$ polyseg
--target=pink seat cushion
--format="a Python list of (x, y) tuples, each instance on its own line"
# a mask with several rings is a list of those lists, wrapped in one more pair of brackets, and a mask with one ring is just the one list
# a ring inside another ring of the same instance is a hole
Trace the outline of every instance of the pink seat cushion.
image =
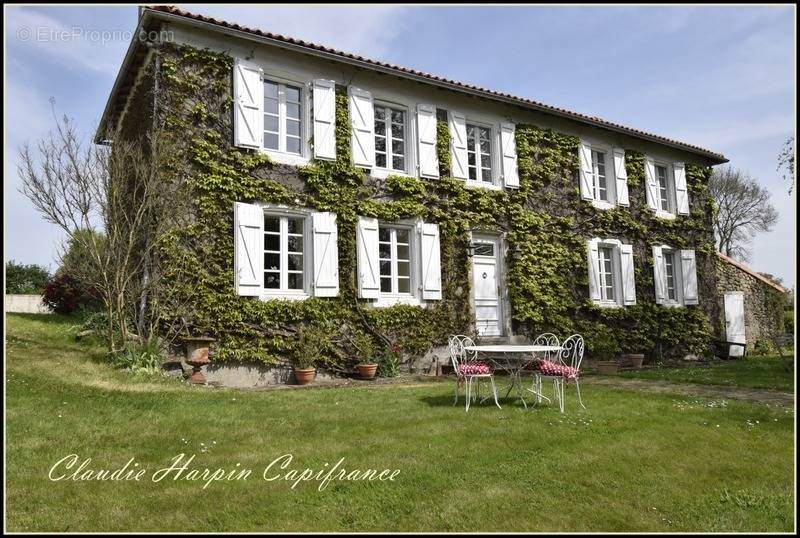
[(473, 375), (490, 374), (491, 370), (490, 366), (483, 362), (473, 361), (467, 363), (461, 364), (459, 368), (461, 375)]
[(577, 377), (579, 372), (577, 368), (570, 367), (545, 360), (542, 360), (536, 363), (536, 367), (543, 375), (552, 376), (561, 376), (569, 379), (573, 379)]

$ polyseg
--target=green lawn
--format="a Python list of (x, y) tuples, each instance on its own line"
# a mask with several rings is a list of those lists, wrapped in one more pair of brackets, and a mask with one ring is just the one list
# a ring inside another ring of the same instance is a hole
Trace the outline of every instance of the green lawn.
[[(452, 382), (321, 390), (242, 391), (191, 387), (175, 380), (136, 377), (105, 365), (97, 348), (71, 341), (64, 317), (11, 315), (7, 317), (6, 506), (8, 531), (583, 531), (791, 531), (793, 527), (793, 414), (792, 409), (733, 401), (711, 401), (586, 385), (583, 392), (588, 411), (576, 412), (574, 393), (569, 392), (565, 416), (552, 407), (527, 412), (507, 401), (502, 410), (485, 404), (469, 410), (452, 406)], [(316, 470), (345, 458), (345, 469), (400, 469), (394, 482), (334, 482), (321, 492), (316, 482), (304, 482), (293, 490), (289, 481), (263, 481), (261, 471), (274, 459), (289, 452), (294, 458), (291, 468)], [(52, 464), (72, 452), (92, 460), (92, 469), (119, 467), (132, 457), (150, 473), (138, 482), (48, 480)], [(211, 483), (172, 480), (153, 483), (150, 476), (181, 452), (197, 454), (192, 468), (232, 469), (238, 463), (254, 471), (249, 480)]]
[(670, 381), (674, 382), (773, 389), (790, 392), (794, 391), (794, 367), (788, 368), (788, 363), (783, 361), (780, 357), (749, 357), (732, 360), (720, 361), (695, 366), (675, 368), (666, 367), (646, 369), (621, 373), (621, 377)]

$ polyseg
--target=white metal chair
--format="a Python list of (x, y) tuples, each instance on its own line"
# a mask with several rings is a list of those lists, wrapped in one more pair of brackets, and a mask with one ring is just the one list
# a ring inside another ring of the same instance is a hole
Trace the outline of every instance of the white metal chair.
[[(554, 350), (537, 353), (533, 355), (530, 362), (526, 364), (520, 373), (531, 373), (532, 384), (532, 388), (527, 390), (536, 395), (536, 403), (541, 403), (541, 398), (551, 401), (547, 397), (542, 395), (540, 387), (537, 384), (537, 377), (539, 374), (535, 368), (536, 360), (543, 359), (556, 362), (555, 361), (561, 352)], [(560, 346), (558, 337), (552, 333), (543, 333), (538, 336), (532, 341), (532, 345), (537, 345), (557, 347)]]
[[(455, 396), (453, 405), (457, 405), (459, 386), (463, 383), (465, 387), (466, 406), (464, 410), (469, 411), (470, 401), (476, 401), (479, 392), (480, 382), (488, 380), (490, 384), (495, 403), (499, 407), (496, 385), (491, 369), (487, 366), (488, 373), (471, 373), (470, 366), (477, 364), (477, 352), (465, 350), (465, 347), (474, 345), (472, 339), (463, 335), (455, 335), (450, 337), (449, 344), (451, 359), (456, 377)], [(473, 394), (473, 385), (475, 385), (475, 391)]]
[(579, 385), (580, 367), (584, 353), (584, 342), (582, 336), (575, 334), (565, 339), (561, 346), (561, 351), (548, 359), (559, 364), (573, 368), (576, 370), (574, 377), (566, 377), (559, 375), (545, 375), (540, 372), (535, 372), (534, 377), (534, 391), (541, 394), (543, 380), (553, 380), (554, 392), (555, 397), (558, 402), (560, 411), (564, 413), (565, 385), (571, 381), (575, 383), (578, 399), (582, 408), (587, 409), (582, 402)]

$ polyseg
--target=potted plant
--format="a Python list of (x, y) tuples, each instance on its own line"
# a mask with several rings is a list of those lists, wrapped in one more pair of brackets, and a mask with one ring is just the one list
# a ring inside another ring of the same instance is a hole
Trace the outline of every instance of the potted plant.
[(597, 368), (597, 372), (602, 375), (614, 375), (618, 373), (619, 363), (617, 359), (619, 348), (614, 338), (610, 335), (602, 334), (597, 334), (590, 343), (590, 349), (592, 358)]
[(292, 362), (295, 377), (299, 385), (305, 385), (311, 382), (315, 379), (316, 373), (315, 362), (325, 348), (325, 343), (327, 334), (311, 326), (302, 326), (298, 331), (298, 342), (293, 355)]
[(640, 369), (642, 366), (644, 358), (644, 353), (629, 353), (621, 356), (622, 362), (624, 366), (630, 367), (636, 369)]
[(364, 333), (358, 333), (353, 340), (353, 346), (355, 350), (355, 354), (357, 361), (357, 368), (359, 372), (359, 376), (363, 379), (373, 379), (379, 366), (374, 360), (374, 345), (371, 337)]

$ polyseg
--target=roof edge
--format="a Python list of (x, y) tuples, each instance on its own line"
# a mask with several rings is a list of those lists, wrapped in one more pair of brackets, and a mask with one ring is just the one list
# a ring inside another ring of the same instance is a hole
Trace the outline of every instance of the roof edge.
[[(598, 128), (681, 150), (704, 158), (713, 164), (722, 164), (729, 161), (724, 155), (700, 147), (604, 120), (520, 97), (448, 79), (411, 69), (363, 57), (304, 41), (230, 23), (213, 18), (184, 11), (171, 6), (156, 5), (140, 7), (137, 35), (142, 26), (152, 17), (167, 21), (177, 21), (197, 27), (204, 28), (271, 45), (388, 74), (470, 95), (517, 106)], [(129, 66), (138, 40), (134, 38), (123, 62), (101, 119), (101, 128), (108, 121), (111, 105), (118, 97), (120, 83)]]
[(738, 261), (716, 250), (716, 253), (720, 259), (734, 266), (757, 279), (783, 293), (788, 293), (788, 289), (762, 275)]

